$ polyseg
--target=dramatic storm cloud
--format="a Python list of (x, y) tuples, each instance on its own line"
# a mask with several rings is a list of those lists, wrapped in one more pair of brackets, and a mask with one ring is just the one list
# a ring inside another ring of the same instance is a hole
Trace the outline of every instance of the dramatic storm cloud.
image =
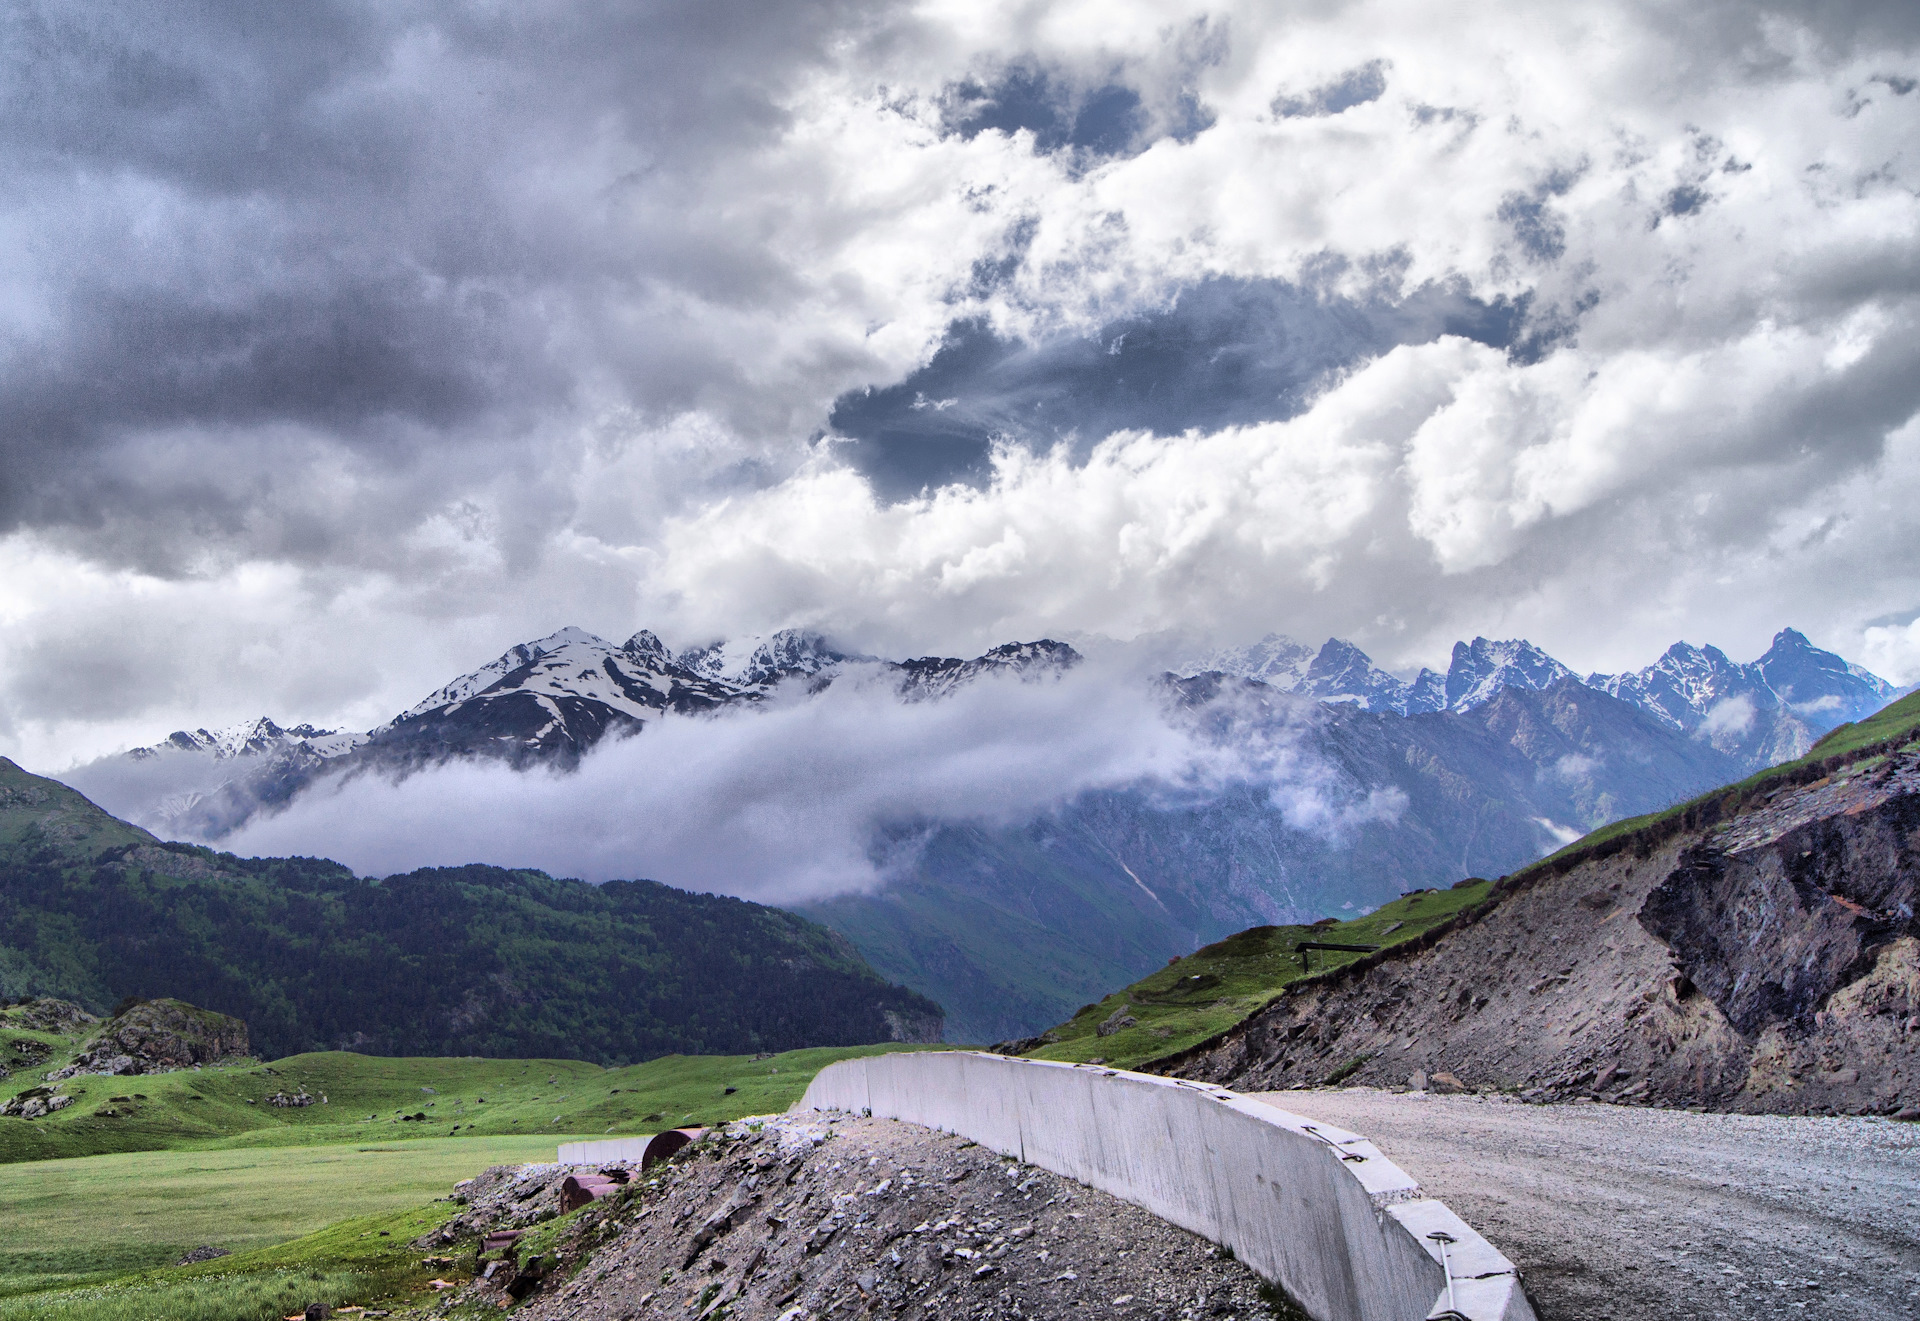
[(1390, 667), (1441, 662), (1455, 637), (1527, 635), (1583, 670), (1642, 665), (1678, 636), (1752, 656), (1786, 623), (1905, 682), (1920, 676), (1920, 13), (1910, 4), (1271, 5), (1031, 3), (71, 5), (20, 0), (0, 40), (0, 749), (41, 770), (183, 727), (258, 715), (368, 727), (504, 645), (572, 622), (616, 637), (648, 624), (677, 644), (809, 624), (876, 653), (969, 652), (1012, 637), (1350, 637)]

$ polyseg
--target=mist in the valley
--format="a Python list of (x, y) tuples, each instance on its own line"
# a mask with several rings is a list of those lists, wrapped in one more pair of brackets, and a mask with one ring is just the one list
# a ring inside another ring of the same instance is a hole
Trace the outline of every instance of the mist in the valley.
[(1336, 832), (1354, 815), (1392, 814), (1397, 804), (1343, 787), (1300, 737), (1312, 713), (1287, 701), (1278, 712), (1244, 713), (1216, 704), (1200, 719), (1142, 678), (1089, 665), (1040, 682), (990, 674), (939, 699), (904, 702), (884, 674), (850, 672), (816, 695), (791, 685), (760, 708), (655, 720), (637, 735), (604, 742), (571, 771), (514, 771), (501, 764), (462, 760), (394, 780), (373, 772), (320, 781), (277, 813), (259, 816), (217, 845), (245, 855), (328, 855), (370, 876), (467, 861), (531, 867), (590, 880), (645, 877), (692, 889), (788, 904), (877, 886), (887, 878), (876, 845), (882, 833), (958, 822), (1010, 827), (1057, 809), (1088, 790), (1136, 786), (1168, 800), (1210, 795), (1232, 780), (1269, 783), (1276, 808), (1297, 828)]

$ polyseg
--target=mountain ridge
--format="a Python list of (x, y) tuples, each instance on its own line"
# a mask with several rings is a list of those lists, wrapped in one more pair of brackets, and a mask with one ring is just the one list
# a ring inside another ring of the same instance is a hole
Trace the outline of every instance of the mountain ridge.
[[(1885, 684), (1784, 629), (1768, 654), (1718, 685), (1694, 684), (1684, 715), (1655, 680), (1680, 650), (1610, 690), (1522, 641), (1460, 643), (1445, 677), (1428, 670), (1403, 688), (1352, 645), (1332, 639), (1317, 652), (1271, 637), (1238, 660), (1267, 678), (1236, 677), (1219, 667), (1149, 680), (1152, 698), (1186, 737), (1247, 767), (1200, 795), (1174, 786), (1118, 786), (1087, 792), (1019, 825), (903, 818), (879, 823), (868, 849), (883, 882), (875, 892), (795, 905), (851, 939), (876, 969), (947, 1004), (955, 1035), (982, 1041), (1022, 1036), (1060, 1018), (1076, 1003), (1248, 924), (1297, 922), (1385, 902), (1404, 889), (1508, 871), (1609, 820), (1662, 807), (1808, 745), (1823, 727), (1873, 700)], [(371, 771), (400, 777), (455, 758), (496, 758), (515, 768), (571, 767), (604, 740), (635, 733), (665, 713), (710, 718), (808, 700), (844, 678), (882, 681), (903, 704), (944, 700), (991, 673), (1041, 682), (1079, 668), (1075, 649), (1050, 640), (1002, 645), (978, 657), (875, 661), (802, 631), (675, 655), (644, 629), (619, 645), (570, 628), (511, 649), (355, 741), (334, 732), (322, 748), (266, 721), (113, 762), (129, 778), (184, 765), (207, 772), (202, 785), (159, 804), (169, 814), (143, 823), (215, 840), (254, 813), (287, 804), (323, 777)], [(1261, 761), (1267, 747), (1287, 749), (1308, 780)], [(1401, 711), (1417, 689), (1433, 710)]]
[(531, 870), (478, 865), (432, 868), (370, 880), (321, 857), (248, 859), (162, 840), (105, 812), (76, 791), (0, 759), (0, 998), (41, 995), (77, 1002), (99, 1013), (124, 998), (174, 997), (245, 1020), (265, 1054), (345, 1048), (371, 1054), (578, 1057), (605, 1063), (672, 1053), (730, 1053), (940, 1037), (940, 1006), (880, 978), (844, 937), (787, 910), (635, 880), (592, 885)]

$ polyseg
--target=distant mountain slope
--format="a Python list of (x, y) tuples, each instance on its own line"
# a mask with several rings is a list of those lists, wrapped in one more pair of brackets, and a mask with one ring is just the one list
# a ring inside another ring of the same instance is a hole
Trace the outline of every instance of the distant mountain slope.
[(1556, 1098), (1587, 1095), (1613, 1101), (1789, 1113), (1880, 1113), (1920, 1119), (1920, 878), (1911, 856), (1920, 828), (1920, 699), (1910, 697), (1865, 723), (1838, 731), (1802, 762), (1731, 785), (1659, 817), (1617, 826), (1510, 877), (1453, 929), (1302, 981), (1242, 1022), (1162, 1064), (1173, 1073), (1259, 1090), (1344, 1078), (1380, 1085), (1421, 1079)]
[[(1767, 652), (1752, 663), (1734, 663), (1718, 649), (1677, 642), (1655, 663), (1635, 673), (1589, 675), (1581, 682), (1637, 707), (1674, 728), (1696, 734), (1753, 770), (1803, 755), (1820, 735), (1841, 723), (1865, 718), (1894, 698), (1895, 688), (1860, 666), (1818, 648), (1795, 629), (1778, 632)], [(1255, 645), (1205, 654), (1182, 669), (1187, 675), (1214, 671), (1261, 680), (1284, 691), (1332, 702), (1349, 702), (1370, 711), (1416, 715), (1440, 710), (1469, 711), (1509, 689), (1542, 690), (1573, 676), (1573, 671), (1529, 641), (1480, 638), (1455, 644), (1445, 676), (1424, 669), (1409, 682), (1378, 669), (1364, 652), (1341, 639), (1329, 639), (1317, 652), (1275, 634)]]
[(732, 1053), (895, 1040), (938, 1040), (941, 1010), (927, 998), (881, 980), (842, 937), (785, 910), (633, 880), (594, 886), (527, 871), (480, 866), (436, 868), (369, 882), (322, 858), (242, 859), (157, 839), (102, 812), (76, 792), (0, 759), (0, 996), (50, 994), (102, 1011), (127, 996), (172, 996), (247, 1020), (257, 1049), (270, 1056), (337, 1047), (375, 1054), (545, 1056), (623, 1063), (667, 1053)]
[(1310, 810), (1252, 782), (1185, 802), (1145, 788), (1084, 794), (1062, 810), (1009, 830), (947, 825), (917, 839), (887, 890), (801, 906), (801, 910), (848, 935), (882, 973), (918, 987), (948, 1005), (954, 1039), (983, 1041), (1025, 1036), (1175, 957), (1251, 925), (1311, 921), (1327, 913), (1359, 914), (1412, 888), (1504, 873), (1611, 819), (1661, 806), (1739, 775), (1734, 759), (1568, 677), (1546, 692), (1510, 688), (1477, 709), (1404, 718), (1308, 701), (1216, 673), (1171, 683), (1170, 694), (1199, 722), (1233, 714), (1216, 736), (1230, 742), (1282, 730), (1335, 774), (1318, 786), (1319, 804)]

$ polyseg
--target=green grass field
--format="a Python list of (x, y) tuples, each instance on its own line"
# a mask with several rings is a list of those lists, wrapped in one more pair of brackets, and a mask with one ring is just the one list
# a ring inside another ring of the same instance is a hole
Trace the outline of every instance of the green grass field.
[[(1087, 1007), (1053, 1031), (1061, 1040), (1028, 1052), (1032, 1058), (1085, 1062), (1096, 1058), (1117, 1067), (1137, 1068), (1203, 1041), (1260, 1009), (1300, 977), (1354, 961), (1360, 954), (1312, 951), (1308, 969), (1293, 948), (1301, 940), (1384, 946), (1409, 940), (1491, 896), (1492, 883), (1477, 879), (1451, 889), (1405, 896), (1361, 918), (1319, 926), (1257, 927), (1210, 945)], [(1097, 1028), (1123, 1005), (1138, 1022), (1104, 1038), (1097, 1035)]]
[[(77, 1103), (43, 1119), (0, 1118), (0, 1163), (133, 1151), (353, 1143), (393, 1143), (487, 1136), (544, 1137), (639, 1133), (784, 1109), (799, 1097), (815, 1072), (834, 1060), (904, 1048), (887, 1045), (800, 1050), (758, 1059), (747, 1056), (670, 1056), (616, 1070), (567, 1060), (405, 1059), (332, 1052), (295, 1056), (265, 1065), (226, 1067), (130, 1077), (75, 1076), (63, 1088)], [(68, 1041), (46, 1062), (0, 1083), (0, 1100), (33, 1086), (77, 1044)], [(269, 1097), (303, 1091), (317, 1102), (297, 1109), (272, 1106)]]
[[(66, 1087), (80, 1102), (43, 1119), (0, 1118), (0, 1319), (96, 1321), (267, 1321), (316, 1302), (363, 1302), (418, 1294), (429, 1275), (418, 1254), (396, 1250), (450, 1208), (429, 1204), (490, 1164), (554, 1160), (559, 1142), (781, 1112), (798, 1099), (818, 1069), (839, 1059), (914, 1047), (878, 1045), (794, 1051), (767, 1057), (668, 1057), (613, 1071), (577, 1061), (379, 1058), (335, 1052), (297, 1056), (271, 1063), (120, 1078), (78, 1077)], [(237, 1255), (185, 1269), (170, 1264), (202, 1243)], [(294, 1109), (266, 1105), (266, 1096), (303, 1090), (327, 1102)], [(0, 1084), (0, 1096), (17, 1093), (59, 1061), (58, 1050), (32, 1076)], [(385, 1237), (360, 1222), (371, 1216), (405, 1221)]]
[[(414, 1209), (447, 1195), (455, 1183), (492, 1165), (554, 1159), (553, 1144), (544, 1137), (480, 1138), (384, 1145), (337, 1145), (248, 1150), (147, 1152), (0, 1165), (0, 1297), (170, 1265), (195, 1246), (210, 1245), (240, 1252), (279, 1244), (352, 1217)], [(12, 1310), (0, 1300), (0, 1316)]]
[(469, 1277), (471, 1248), (461, 1254), (470, 1260), (450, 1266), (410, 1247), (410, 1242), (440, 1224), (456, 1209), (449, 1203), (348, 1219), (296, 1239), (186, 1267), (165, 1267), (122, 1274), (118, 1277), (0, 1298), (0, 1315), (11, 1321), (272, 1321), (300, 1313), (311, 1303), (399, 1308), (433, 1299), (429, 1280), (440, 1277), (457, 1282)]

